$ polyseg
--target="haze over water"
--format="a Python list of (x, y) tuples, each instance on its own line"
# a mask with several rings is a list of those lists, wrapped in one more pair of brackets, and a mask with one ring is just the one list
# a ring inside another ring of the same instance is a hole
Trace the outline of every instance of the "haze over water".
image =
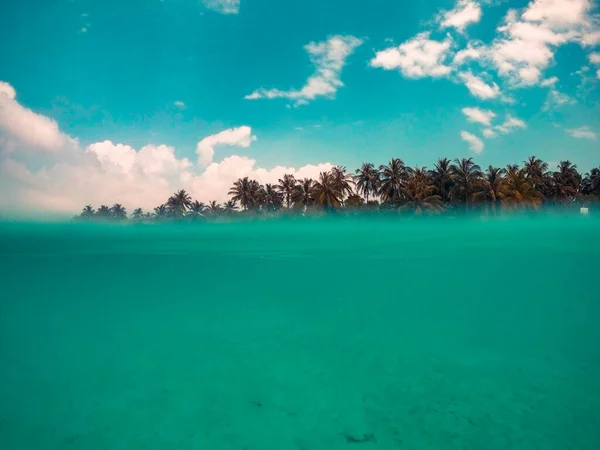
[(544, 217), (498, 219), (311, 219), (189, 225), (0, 224), (0, 446), (3, 450), (56, 449), (206, 449), (248, 450), (377, 449), (594, 449), (600, 449), (600, 309), (598, 276), (600, 272), (600, 219), (592, 217)]

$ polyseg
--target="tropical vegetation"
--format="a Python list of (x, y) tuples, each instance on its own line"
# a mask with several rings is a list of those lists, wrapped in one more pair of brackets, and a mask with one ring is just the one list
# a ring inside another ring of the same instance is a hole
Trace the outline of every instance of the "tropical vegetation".
[[(193, 199), (187, 191), (179, 190), (151, 212), (138, 207), (128, 216), (133, 221), (194, 220), (250, 215), (306, 214), (312, 212), (368, 212), (425, 215), (478, 210), (493, 215), (506, 211), (523, 210), (536, 210), (549, 205), (568, 208), (581, 207), (595, 207), (600, 204), (600, 166), (582, 176), (571, 161), (561, 161), (553, 171), (546, 162), (531, 155), (521, 166), (514, 164), (503, 168), (490, 166), (484, 170), (471, 158), (456, 159), (440, 158), (431, 169), (407, 166), (401, 159), (396, 158), (378, 167), (371, 163), (364, 163), (352, 174), (342, 165), (320, 173), (317, 179), (297, 179), (291, 174), (286, 174), (275, 184), (262, 184), (245, 176), (234, 182), (229, 191), (230, 200), (222, 204), (216, 201), (205, 203)], [(97, 210), (89, 204), (75, 217), (79, 220), (101, 220), (122, 221), (128, 219), (127, 211), (120, 203), (111, 206), (101, 205)]]

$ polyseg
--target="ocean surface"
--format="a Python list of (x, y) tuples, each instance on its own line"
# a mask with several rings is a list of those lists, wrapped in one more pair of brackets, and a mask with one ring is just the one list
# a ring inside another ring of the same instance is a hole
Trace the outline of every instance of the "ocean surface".
[(543, 217), (493, 219), (311, 219), (187, 225), (0, 224), (0, 450), (100, 449), (307, 450), (367, 449), (600, 450), (600, 217)]

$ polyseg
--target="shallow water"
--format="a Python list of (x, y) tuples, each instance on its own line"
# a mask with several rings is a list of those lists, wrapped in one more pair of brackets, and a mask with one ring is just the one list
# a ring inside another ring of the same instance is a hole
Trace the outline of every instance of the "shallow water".
[(256, 450), (366, 449), (600, 449), (600, 219), (589, 217), (545, 218), (406, 220), (300, 220), (190, 226), (132, 226), (0, 224), (0, 449), (199, 449)]

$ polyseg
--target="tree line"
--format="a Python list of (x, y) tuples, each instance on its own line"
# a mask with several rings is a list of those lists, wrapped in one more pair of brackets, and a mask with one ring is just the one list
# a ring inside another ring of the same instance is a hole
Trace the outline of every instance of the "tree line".
[[(583, 176), (570, 161), (561, 161), (555, 170), (549, 170), (548, 164), (532, 155), (520, 166), (516, 164), (502, 168), (489, 166), (485, 171), (470, 158), (456, 159), (440, 158), (430, 170), (424, 167), (408, 167), (401, 159), (393, 158), (388, 164), (377, 167), (371, 163), (365, 163), (352, 174), (342, 166), (336, 166), (329, 171), (321, 172), (318, 179), (298, 179), (287, 173), (275, 184), (262, 184), (247, 177), (235, 181), (229, 192), (230, 200), (222, 204), (215, 201), (204, 203), (194, 199), (184, 190), (179, 190), (151, 212), (136, 208), (129, 217), (134, 220), (166, 220), (197, 219), (248, 214), (304, 213), (308, 211), (369, 211), (373, 212), (394, 211), (416, 214), (437, 214), (447, 211), (462, 211), (482, 208), (493, 215), (502, 210), (527, 209), (538, 209), (544, 205), (587, 206), (600, 204), (600, 167), (593, 169)], [(97, 210), (88, 204), (76, 218), (80, 220), (105, 220), (120, 221), (128, 219), (127, 209), (117, 202), (111, 207), (102, 204)]]

